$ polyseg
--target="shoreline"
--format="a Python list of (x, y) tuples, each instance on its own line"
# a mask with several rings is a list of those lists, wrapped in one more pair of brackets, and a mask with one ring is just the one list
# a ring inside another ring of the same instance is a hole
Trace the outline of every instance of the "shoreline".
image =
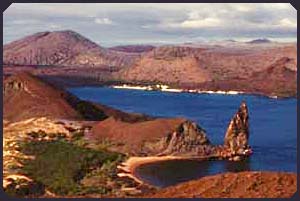
[(166, 156), (150, 156), (142, 157), (134, 156), (130, 157), (125, 161), (121, 163), (117, 166), (117, 168), (120, 172), (116, 175), (121, 178), (123, 177), (127, 177), (132, 179), (136, 182), (140, 184), (146, 184), (152, 186), (154, 185), (148, 183), (144, 181), (136, 174), (136, 170), (139, 166), (143, 165), (148, 164), (165, 161), (180, 160), (208, 160), (214, 157), (207, 157), (203, 158), (199, 157), (193, 157), (175, 156), (168, 155)]
[(167, 85), (136, 85), (125, 84), (121, 85), (107, 85), (108, 87), (116, 89), (127, 89), (132, 90), (151, 91), (159, 91), (164, 92), (179, 93), (183, 93), (202, 94), (210, 94), (229, 95), (244, 95), (263, 96), (272, 99), (274, 99), (294, 98), (293, 96), (287, 97), (283, 97), (275, 95), (270, 95), (259, 93), (254, 93), (242, 91), (230, 90), (226, 91), (220, 90), (209, 90), (191, 89), (171, 88)]
[[(152, 163), (163, 161), (188, 159), (186, 158), (175, 156), (152, 156), (144, 157), (132, 156), (134, 157), (129, 157), (128, 159), (117, 166), (117, 168), (120, 172), (116, 175), (121, 178), (123, 177), (127, 177), (132, 179), (136, 182), (140, 184), (145, 184), (146, 182), (139, 178), (136, 174), (136, 170), (139, 166)], [(151, 185), (151, 186), (153, 185), (149, 184), (147, 185)]]

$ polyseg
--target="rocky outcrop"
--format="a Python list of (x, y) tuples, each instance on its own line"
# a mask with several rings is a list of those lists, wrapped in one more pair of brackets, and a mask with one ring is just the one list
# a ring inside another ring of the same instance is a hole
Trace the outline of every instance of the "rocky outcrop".
[(238, 111), (234, 116), (230, 123), (225, 136), (225, 141), (224, 145), (215, 145), (211, 143), (204, 129), (195, 123), (189, 120), (178, 118), (160, 118), (152, 119), (136, 122), (126, 122), (120, 119), (110, 118), (100, 122), (91, 129), (91, 138), (99, 142), (106, 140), (111, 142), (113, 150), (137, 156), (175, 156), (189, 158), (195, 158), (210, 159), (212, 158), (234, 160), (241, 160), (251, 154), (251, 149), (248, 144), (249, 134), (249, 125), (248, 121), (249, 117), (247, 107), (245, 102), (243, 102)]
[(178, 126), (178, 128), (172, 134), (168, 136), (165, 142), (167, 144), (166, 149), (159, 155), (168, 155), (170, 154), (175, 155), (193, 152), (198, 151), (201, 146), (207, 145), (211, 144), (208, 138), (207, 138), (205, 130), (203, 129), (194, 122), (188, 121), (186, 121)]
[(193, 150), (202, 145), (209, 145), (210, 143), (204, 130), (195, 123), (185, 119), (179, 118), (159, 118), (136, 122), (125, 122), (124, 120), (113, 118), (109, 118), (100, 122), (92, 128), (91, 138), (99, 142), (106, 140), (112, 142), (114, 149), (125, 153), (129, 153), (132, 155), (142, 156), (165, 155), (181, 155), (189, 153)]
[(238, 160), (238, 156), (239, 157), (246, 155), (251, 151), (250, 147), (248, 143), (249, 135), (249, 117), (248, 110), (247, 106), (245, 102), (242, 102), (238, 111), (234, 116), (230, 122), (227, 130), (225, 135), (224, 144), (225, 148), (229, 148), (230, 151), (235, 160)]

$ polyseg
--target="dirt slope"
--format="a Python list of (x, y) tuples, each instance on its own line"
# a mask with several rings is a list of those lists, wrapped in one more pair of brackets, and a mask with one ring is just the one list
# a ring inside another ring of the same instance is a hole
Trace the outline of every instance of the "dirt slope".
[(292, 173), (268, 172), (242, 172), (238, 173), (227, 173), (209, 176), (196, 180), (183, 183), (160, 190), (156, 193), (143, 196), (145, 197), (156, 198), (225, 198), (289, 198), (296, 193), (297, 187), (297, 178), (296, 174)]
[(92, 103), (87, 101), (83, 101), (62, 89), (56, 87), (29, 73), (23, 72), (15, 75), (4, 77), (3, 84), (3, 119), (11, 121), (19, 121), (34, 117), (48, 117), (61, 119), (90, 120), (103, 120), (111, 116), (117, 119), (121, 119), (123, 121), (130, 122), (142, 121), (153, 118), (140, 114), (129, 114), (101, 104)]
[(57, 90), (50, 86), (33, 76), (27, 73), (22, 73), (15, 76), (8, 77), (4, 81), (3, 96), (3, 118), (12, 121), (18, 121), (24, 119), (35, 117), (50, 117), (70, 119), (81, 119), (81, 115), (73, 108), (70, 105), (66, 100), (64, 96), (67, 96), (63, 91)]

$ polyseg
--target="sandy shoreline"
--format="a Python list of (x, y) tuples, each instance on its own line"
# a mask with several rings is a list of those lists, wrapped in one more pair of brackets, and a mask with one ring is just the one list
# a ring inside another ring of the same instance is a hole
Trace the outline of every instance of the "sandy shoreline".
[(267, 97), (271, 99), (276, 99), (280, 98), (280, 96), (264, 94), (247, 92), (246, 91), (226, 90), (227, 91), (219, 90), (209, 90), (191, 89), (175, 88), (171, 88), (167, 85), (154, 85), (156, 86), (148, 85), (143, 86), (141, 85), (132, 85), (124, 84), (122, 85), (110, 85), (109, 87), (117, 89), (129, 89), (133, 90), (152, 91), (170, 92), (173, 93), (184, 93), (203, 94), (207, 94), (226, 95), (250, 95), (263, 96)]
[[(146, 183), (138, 177), (136, 173), (136, 168), (140, 167), (139, 166), (151, 163), (159, 162), (163, 161), (178, 160), (204, 160), (204, 158), (182, 157), (184, 156), (151, 156), (147, 157), (131, 157), (117, 166), (117, 169), (121, 172), (117, 174), (120, 177), (128, 177), (132, 179), (138, 183), (142, 184)], [(208, 159), (210, 158), (205, 158)]]

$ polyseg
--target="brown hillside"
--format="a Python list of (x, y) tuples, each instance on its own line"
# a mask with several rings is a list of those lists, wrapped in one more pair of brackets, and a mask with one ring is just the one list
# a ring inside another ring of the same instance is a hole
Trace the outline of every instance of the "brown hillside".
[(121, 70), (118, 74), (119, 79), (129, 81), (138, 81), (170, 83), (200, 83), (211, 80), (210, 73), (202, 67), (202, 63), (199, 62), (197, 58), (193, 56), (193, 50), (189, 48), (179, 47), (173, 46), (175, 47), (162, 47), (156, 48), (150, 52), (143, 55), (139, 61), (135, 65), (130, 68)]
[(135, 155), (152, 155), (178, 153), (176, 154), (190, 153), (192, 148), (202, 147), (197, 145), (210, 145), (210, 141), (208, 139), (204, 130), (195, 123), (181, 118), (158, 118), (146, 121), (132, 122), (126, 122), (113, 118), (109, 118), (100, 122), (92, 128), (91, 134), (91, 138), (99, 142), (106, 140), (110, 141), (115, 145), (113, 149), (120, 151), (118, 152), (129, 153)]
[(125, 81), (143, 81), (169, 83), (171, 82), (182, 85), (185, 84), (200, 84), (206, 82), (213, 81), (217, 82), (230, 81), (233, 79), (247, 79), (255, 72), (263, 71), (282, 58), (288, 58), (294, 61), (288, 68), (296, 72), (297, 54), (297, 49), (295, 44), (279, 44), (275, 43), (261, 44), (252, 44), (238, 43), (233, 45), (227, 45), (221, 44), (217, 46), (212, 44), (207, 45), (173, 46), (165, 46), (154, 48), (152, 51), (142, 54), (141, 59), (136, 62), (131, 68), (123, 69), (119, 72), (115, 73), (117, 77)]
[(3, 88), (3, 107), (4, 111), (3, 118), (10, 121), (17, 121), (35, 117), (49, 117), (63, 119), (100, 120), (106, 119), (106, 118), (111, 116), (126, 122), (134, 122), (147, 120), (153, 118), (148, 116), (140, 114), (131, 114), (103, 105), (81, 100), (69, 93), (52, 85), (29, 73), (22, 72), (12, 76), (4, 77)]
[(227, 173), (209, 176), (196, 180), (187, 182), (159, 190), (157, 193), (147, 195), (143, 197), (158, 198), (290, 198), (297, 192), (297, 175), (293, 173), (262, 172), (241, 172), (239, 173)]
[(70, 106), (68, 102), (64, 99), (65, 94), (63, 91), (57, 90), (33, 76), (27, 73), (22, 73), (15, 76), (9, 77), (4, 80), (3, 95), (3, 118), (12, 121), (18, 121), (24, 119), (35, 117), (44, 117), (42, 116), (50, 117), (72, 119), (80, 119), (81, 115), (74, 109)]

